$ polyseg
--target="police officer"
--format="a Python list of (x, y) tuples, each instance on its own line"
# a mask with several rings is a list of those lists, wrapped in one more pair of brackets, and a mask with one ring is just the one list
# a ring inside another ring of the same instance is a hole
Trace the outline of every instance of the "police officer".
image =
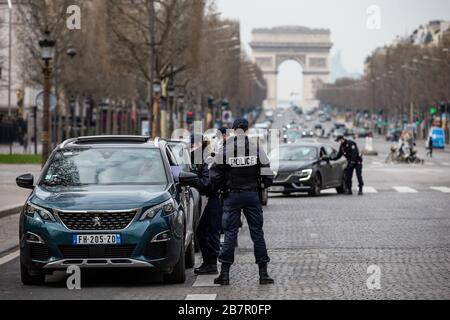
[(213, 193), (211, 186), (209, 172), (209, 162), (214, 160), (207, 158), (209, 153), (209, 143), (203, 140), (203, 136), (195, 134), (191, 136), (191, 156), (194, 169), (199, 178), (198, 188), (201, 195), (206, 196), (208, 200), (196, 231), (200, 249), (202, 255), (203, 261), (202, 265), (194, 270), (194, 273), (198, 275), (209, 275), (218, 273), (217, 262), (220, 249), (220, 239), (222, 215), (222, 204), (218, 193)]
[(363, 159), (361, 154), (357, 145), (354, 141), (348, 140), (343, 136), (340, 136), (335, 140), (341, 144), (338, 155), (332, 160), (338, 160), (344, 156), (347, 160), (348, 164), (345, 172), (346, 176), (347, 192), (348, 195), (353, 195), (352, 186), (353, 174), (355, 169), (359, 184), (359, 190), (358, 194), (362, 196), (364, 184), (362, 174), (363, 163)]
[(263, 229), (263, 212), (258, 193), (262, 181), (267, 188), (273, 183), (273, 173), (270, 169), (269, 160), (263, 150), (259, 150), (258, 146), (250, 141), (246, 134), (249, 128), (248, 120), (242, 119), (234, 122), (235, 137), (228, 139), (226, 144), (222, 150), (216, 157), (215, 164), (211, 167), (210, 176), (214, 191), (221, 189), (224, 193), (223, 219), (225, 236), (224, 242), (219, 255), (219, 260), (222, 264), (220, 276), (213, 283), (223, 285), (229, 285), (229, 270), (234, 261), (234, 253), (238, 235), (241, 218), (241, 211), (243, 211), (248, 223), (254, 247), (256, 262), (259, 266), (260, 284), (273, 284), (274, 280), (268, 275), (267, 266), (270, 261), (266, 246)]

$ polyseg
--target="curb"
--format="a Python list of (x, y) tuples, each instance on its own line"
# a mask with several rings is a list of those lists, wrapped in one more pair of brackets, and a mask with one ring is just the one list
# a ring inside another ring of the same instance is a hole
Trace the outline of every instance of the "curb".
[(2, 218), (16, 214), (18, 214), (21, 210), (23, 207), (23, 205), (18, 205), (7, 208), (1, 208), (0, 211), (0, 218)]
[(0, 252), (0, 258), (2, 258), (6, 256), (11, 253), (15, 252), (15, 251), (19, 250), (20, 246), (18, 245), (16, 245), (8, 249), (4, 250)]

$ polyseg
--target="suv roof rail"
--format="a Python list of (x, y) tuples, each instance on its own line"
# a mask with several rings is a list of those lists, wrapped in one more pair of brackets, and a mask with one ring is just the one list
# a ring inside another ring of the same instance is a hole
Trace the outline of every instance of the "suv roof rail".
[(77, 140), (75, 139), (77, 138), (70, 138), (72, 139), (68, 139), (61, 143), (59, 148), (62, 149), (63, 149), (69, 144)]
[(124, 135), (120, 136), (114, 136), (110, 135), (112, 136), (92, 136), (80, 137), (72, 140), (67, 143), (71, 143), (83, 144), (94, 143), (145, 143), (149, 142), (150, 138), (151, 137), (143, 136), (128, 136)]

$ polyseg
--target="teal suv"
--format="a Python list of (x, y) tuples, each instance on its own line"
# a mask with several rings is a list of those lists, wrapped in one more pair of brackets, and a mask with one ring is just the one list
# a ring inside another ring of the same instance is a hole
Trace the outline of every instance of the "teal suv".
[(26, 285), (45, 284), (45, 276), (57, 270), (64, 270), (73, 265), (83, 268), (142, 268), (163, 273), (168, 283), (185, 283), (185, 269), (195, 265), (194, 241), (195, 237), (192, 205), (197, 207), (191, 191), (196, 186), (198, 179), (196, 175), (182, 169), (168, 144), (163, 141), (150, 141), (148, 137), (132, 136), (101, 136), (71, 139), (63, 143), (54, 150), (35, 184), (33, 175), (27, 174), (17, 178), (18, 187), (33, 189), (21, 213), (20, 222), (20, 261), (22, 282)]

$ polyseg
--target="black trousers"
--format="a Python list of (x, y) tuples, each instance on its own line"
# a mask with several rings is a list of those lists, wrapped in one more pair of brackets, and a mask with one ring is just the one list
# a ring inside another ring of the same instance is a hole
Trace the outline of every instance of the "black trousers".
[(222, 217), (223, 211), (222, 202), (219, 196), (213, 195), (208, 200), (208, 202), (198, 226), (197, 231), (197, 236), (204, 263), (209, 264), (217, 264), (217, 260), (220, 250), (220, 240), (222, 221)]
[(235, 251), (241, 219), (241, 212), (243, 211), (249, 227), (250, 235), (254, 245), (254, 252), (257, 265), (270, 262), (268, 254), (264, 235), (263, 226), (264, 222), (262, 206), (257, 192), (241, 192), (239, 193), (230, 193), (224, 200), (224, 209), (223, 213), (225, 238), (219, 257), (219, 262), (224, 263), (233, 264), (235, 260)]
[(362, 188), (364, 185), (364, 183), (362, 175), (363, 164), (360, 162), (349, 162), (346, 171), (346, 177), (347, 186), (348, 190), (352, 190), (352, 183), (354, 171), (356, 171), (356, 173), (359, 185), (359, 188)]

